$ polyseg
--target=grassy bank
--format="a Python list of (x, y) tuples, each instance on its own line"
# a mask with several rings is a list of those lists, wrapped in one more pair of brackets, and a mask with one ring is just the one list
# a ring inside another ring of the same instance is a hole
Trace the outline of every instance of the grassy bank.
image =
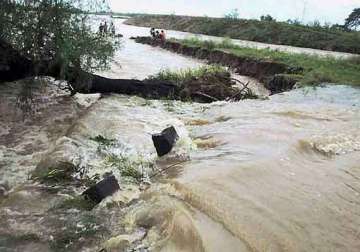
[(193, 46), (205, 48), (209, 50), (221, 50), (243, 57), (252, 58), (260, 60), (269, 60), (282, 63), (294, 67), (304, 68), (302, 73), (300, 83), (306, 85), (315, 85), (321, 83), (334, 83), (355, 85), (360, 87), (360, 57), (343, 60), (331, 58), (326, 58), (306, 55), (304, 54), (293, 54), (265, 49), (254, 49), (241, 47), (232, 43), (230, 39), (224, 39), (221, 43), (216, 43), (212, 41), (203, 41), (196, 38), (188, 38), (190, 39), (178, 40), (174, 40), (188, 46)]
[(193, 69), (186, 69), (177, 71), (165, 70), (161, 71), (157, 74), (149, 77), (150, 80), (163, 81), (174, 83), (181, 89), (180, 96), (181, 99), (187, 101), (196, 101), (209, 102), (221, 100), (234, 100), (253, 99), (258, 97), (249, 89), (245, 88), (239, 92), (239, 89), (232, 87), (237, 84), (231, 77), (230, 72), (221, 66), (212, 65), (210, 66), (205, 66)]
[(127, 24), (133, 25), (159, 28), (176, 30), (202, 34), (254, 41), (275, 44), (287, 45), (310, 48), (336, 51), (360, 54), (360, 32), (347, 32), (336, 29), (324, 28), (319, 26), (315, 27), (307, 26), (299, 24), (291, 24), (284, 22), (266, 21), (235, 19), (200, 17), (195, 17), (168, 15), (138, 15), (128, 20)]

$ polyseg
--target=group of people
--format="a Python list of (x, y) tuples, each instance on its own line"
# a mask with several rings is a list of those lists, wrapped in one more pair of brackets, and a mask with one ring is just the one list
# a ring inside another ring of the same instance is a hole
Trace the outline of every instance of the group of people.
[(106, 35), (110, 33), (114, 36), (115, 36), (116, 30), (115, 31), (115, 26), (113, 22), (110, 23), (110, 25), (109, 27), (106, 21), (105, 22), (101, 22), (99, 26), (99, 34), (103, 36), (104, 35)]
[(154, 40), (159, 40), (163, 42), (165, 42), (166, 38), (166, 34), (165, 34), (164, 30), (161, 30), (161, 33), (159, 30), (155, 30), (155, 28), (151, 28), (150, 32), (151, 36)]

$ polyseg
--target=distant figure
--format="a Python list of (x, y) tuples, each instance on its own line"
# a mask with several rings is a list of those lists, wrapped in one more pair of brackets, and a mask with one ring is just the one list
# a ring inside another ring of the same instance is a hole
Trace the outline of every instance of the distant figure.
[(154, 38), (156, 37), (155, 28), (151, 28), (150, 33), (151, 37)]
[(158, 39), (160, 38), (160, 32), (157, 30), (155, 33), (155, 38)]
[(108, 32), (108, 26), (106, 21), (105, 20), (104, 28), (105, 29), (103, 29), (105, 34), (109, 33)]
[(112, 36), (115, 36), (116, 32), (114, 23), (112, 22), (111, 21), (110, 28)]
[(161, 42), (165, 42), (166, 38), (166, 36), (164, 30), (161, 30), (160, 37)]
[(100, 22), (99, 29), (99, 34), (102, 35), (103, 35), (104, 30), (104, 26), (102, 22)]

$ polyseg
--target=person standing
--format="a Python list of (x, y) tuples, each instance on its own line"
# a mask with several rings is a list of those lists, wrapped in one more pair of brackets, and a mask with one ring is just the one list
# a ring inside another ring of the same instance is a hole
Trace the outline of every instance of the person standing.
[(114, 23), (112, 22), (111, 21), (110, 28), (110, 29), (112, 36), (115, 36), (116, 32)]
[(155, 33), (155, 28), (151, 28), (150, 33), (151, 37), (154, 38), (155, 38), (156, 34)]
[(108, 26), (106, 21), (105, 20), (104, 28), (105, 29), (103, 29), (105, 34), (109, 33), (108, 32)]
[(161, 30), (160, 37), (161, 42), (163, 42), (163, 44), (166, 40), (166, 36), (164, 30)]

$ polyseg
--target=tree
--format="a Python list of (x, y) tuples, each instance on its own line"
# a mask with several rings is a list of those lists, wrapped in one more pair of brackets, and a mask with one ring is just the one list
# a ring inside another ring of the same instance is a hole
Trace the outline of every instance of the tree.
[(77, 0), (2, 0), (0, 12), (0, 29), (1, 39), (12, 45), (21, 54), (36, 64), (38, 69), (53, 67), (58, 69), (61, 76), (70, 74), (69, 69), (76, 69), (91, 72), (106, 68), (114, 53), (119, 44), (117, 40), (93, 32), (90, 26), (90, 18), (88, 14), (91, 10), (103, 11), (108, 8), (104, 0), (89, 0), (85, 1)]
[(348, 29), (355, 29), (359, 27), (360, 25), (360, 8), (356, 8), (356, 10), (355, 8), (346, 20), (345, 19), (345, 24), (344, 26)]
[(238, 9), (236, 8), (231, 10), (226, 14), (225, 13), (224, 18), (230, 20), (235, 20), (239, 19), (240, 15)]
[(275, 19), (270, 15), (268, 14), (269, 15), (264, 16), (266, 15), (262, 15), (260, 18), (261, 21), (271, 22), (275, 22), (277, 20)]

